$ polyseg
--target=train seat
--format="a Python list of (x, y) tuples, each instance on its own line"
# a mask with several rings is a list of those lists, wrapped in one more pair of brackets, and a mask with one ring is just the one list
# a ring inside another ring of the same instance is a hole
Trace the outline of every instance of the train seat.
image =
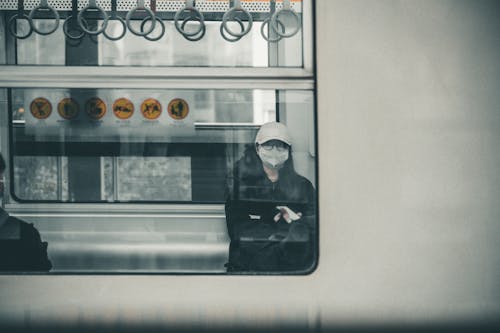
[(40, 232), (43, 241), (48, 242), (48, 254), (53, 266), (52, 272), (86, 272), (90, 273), (103, 272), (161, 273), (165, 272), (192, 273), (201, 271), (211, 273), (225, 273), (224, 265), (228, 260), (229, 243), (224, 216), (192, 217), (160, 215), (150, 216), (146, 215), (138, 216), (130, 215), (110, 216), (88, 215), (84, 216), (49, 214), (36, 216), (29, 214), (12, 214), (35, 225)]

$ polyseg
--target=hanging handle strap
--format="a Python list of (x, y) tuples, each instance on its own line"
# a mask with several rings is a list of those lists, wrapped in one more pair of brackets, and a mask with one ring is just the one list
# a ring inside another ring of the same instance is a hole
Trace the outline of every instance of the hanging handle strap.
[[(280, 36), (286, 38), (294, 36), (300, 30), (301, 24), (299, 16), (296, 12), (292, 9), (290, 0), (283, 0), (283, 7), (272, 15), (270, 23), (271, 28)], [(279, 26), (281, 22), (278, 19), (280, 15), (287, 15), (291, 17), (294, 21), (293, 27), (290, 32), (280, 32)]]
[[(270, 16), (264, 20), (261, 26), (261, 34), (264, 39), (268, 42), (272, 43), (279, 42), (283, 37), (275, 33), (276, 37), (271, 37), (270, 33), (275, 31), (271, 28), (270, 23), (272, 15), (275, 13), (276, 9), (276, 0), (270, 0)], [(285, 26), (282, 22), (278, 20), (278, 24), (281, 28), (283, 33), (285, 32)], [(268, 27), (267, 32), (266, 34), (266, 27)]]
[[(81, 29), (77, 19), (78, 13), (78, 0), (72, 0), (72, 9), (71, 14), (65, 20), (63, 24), (63, 30), (66, 37), (72, 40), (79, 40), (85, 36), (85, 32)], [(85, 19), (82, 20), (87, 28), (88, 25)], [(78, 33), (74, 35), (70, 31), (77, 31)]]
[[(113, 36), (108, 33), (107, 34), (106, 28), (103, 32), (103, 35), (108, 39), (112, 41), (116, 41), (121, 39), (122, 38), (123, 38), (127, 31), (127, 25), (124, 19), (117, 15), (117, 0), (111, 0), (111, 10), (110, 19), (119, 21), (122, 27), (122, 31), (119, 35)], [(108, 26), (109, 28), (109, 23)]]
[[(230, 35), (234, 37), (241, 37), (247, 34), (251, 30), (253, 22), (253, 18), (251, 14), (241, 6), (241, 0), (234, 0), (233, 7), (228, 10), (223, 16), (222, 21), (222, 26), (225, 31)], [(228, 25), (228, 21), (233, 20), (238, 13), (242, 13), (247, 19), (248, 24), (245, 29), (238, 33), (231, 30)]]
[(20, 18), (24, 13), (24, 0), (18, 0), (18, 7), (17, 14)]
[[(108, 22), (109, 17), (108, 16), (106, 12), (101, 7), (97, 6), (96, 0), (89, 0), (89, 4), (81, 10), (78, 14), (77, 18), (80, 25), (80, 28), (85, 32), (90, 35), (97, 35), (101, 33), (106, 29)], [(103, 18), (103, 23), (102, 21), (101, 27), (96, 30), (91, 30), (87, 28), (83, 21), (85, 11), (92, 10), (90, 9), (99, 11)]]
[[(29, 16), (24, 13), (24, 0), (18, 0), (18, 6), (17, 13), (10, 18), (7, 24), (9, 33), (13, 36), (18, 39), (26, 39), (32, 34), (33, 30), (31, 22), (29, 18)], [(17, 20), (20, 19), (28, 20), (29, 30), (26, 34), (19, 34), (17, 31)]]
[[(205, 30), (204, 16), (200, 11), (195, 8), (195, 0), (186, 0), (186, 6), (175, 13), (174, 19), (174, 23), (176, 30), (186, 38), (195, 36), (201, 32)], [(184, 27), (188, 21), (199, 21), (198, 27), (195, 31), (187, 32)], [(188, 16), (187, 16), (182, 19), (182, 23), (180, 23), (180, 17), (186, 12), (188, 12)]]
[[(155, 15), (153, 11), (145, 6), (145, 1), (143, 0), (137, 0), (137, 6), (128, 12), (126, 18), (126, 23), (129, 30), (135, 35), (140, 36), (144, 36), (149, 34), (154, 30), (156, 23)], [(131, 23), (132, 17), (136, 11), (140, 11), (139, 10), (145, 11), (147, 13), (148, 17), (144, 19), (146, 19), (151, 20), (151, 24), (148, 30), (146, 31), (141, 31), (137, 30), (133, 27)]]
[[(140, 28), (142, 32), (147, 21), (151, 20), (155, 20), (152, 24), (156, 22), (156, 21), (160, 24), (161, 32), (158, 36), (154, 37), (151, 37), (147, 34), (143, 36), (146, 39), (150, 41), (156, 41), (162, 38), (165, 34), (166, 30), (164, 22), (162, 21), (160, 17), (155, 14), (153, 18), (145, 18), (141, 23), (141, 24)], [(155, 13), (156, 13), (156, 0), (151, 0), (150, 3), (151, 10)]]
[(111, 0), (111, 13), (110, 17), (115, 18), (117, 17), (117, 0)]
[[(56, 31), (59, 25), (59, 18), (60, 18), (58, 13), (54, 8), (49, 6), (47, 0), (40, 0), (40, 1), (39, 5), (32, 9), (32, 10), (29, 15), (29, 20), (32, 30), (41, 35), (48, 35)], [(42, 31), (36, 27), (36, 26), (33, 21), (35, 15), (37, 11), (43, 9), (48, 10), (53, 14), (55, 22), (54, 26), (50, 29), (46, 31)]]

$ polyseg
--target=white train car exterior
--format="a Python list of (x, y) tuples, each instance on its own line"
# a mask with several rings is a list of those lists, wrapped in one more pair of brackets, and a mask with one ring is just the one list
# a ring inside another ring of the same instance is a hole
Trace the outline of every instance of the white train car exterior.
[[(189, 221), (178, 230), (194, 229), (217, 235), (212, 247), (184, 237), (182, 243), (215, 261), (187, 275), (181, 259), (173, 271), (120, 272), (109, 269), (77, 272), (69, 258), (59, 262), (71, 268), (48, 274), (25, 273), (0, 275), (0, 326), (11, 330), (50, 329), (113, 331), (168, 330), (220, 331), (242, 329), (254, 331), (326, 331), (419, 330), (436, 329), (495, 330), (500, 313), (500, 204), (500, 152), (500, 93), (500, 5), (497, 1), (327, 0), (302, 1), (303, 8), (315, 19), (303, 19), (303, 30), (315, 38), (303, 38), (302, 68), (268, 71), (253, 67), (191, 70), (184, 72), (173, 67), (168, 74), (155, 77), (156, 67), (101, 68), (90, 73), (83, 67), (60, 72), (49, 67), (1, 66), (0, 85), (6, 89), (79, 87), (83, 89), (152, 89), (191, 89), (195, 78), (203, 88), (291, 90), (311, 92), (314, 101), (312, 118), (290, 118), (290, 122), (312, 121), (312, 142), (313, 163), (299, 162), (302, 172), (317, 180), (318, 208), (318, 265), (306, 274), (228, 275), (212, 269), (224, 261), (227, 248), (223, 205), (171, 204), (168, 211), (146, 203), (131, 205), (62, 204), (63, 210), (53, 203), (9, 203), (14, 214), (32, 221), (50, 235), (48, 216), (92, 226), (96, 218), (115, 220), (118, 227), (138, 218), (160, 219), (164, 222)], [(12, 145), (7, 107), (0, 109), (1, 152), (8, 156)], [(70, 248), (53, 238), (53, 243), (60, 246), (60, 259)], [(157, 250), (184, 253), (175, 246), (166, 250), (159, 244)], [(54, 223), (59, 231), (67, 221)], [(300, 136), (301, 126), (291, 126)], [(94, 218), (87, 210), (97, 208)], [(81, 233), (78, 242), (86, 242)]]

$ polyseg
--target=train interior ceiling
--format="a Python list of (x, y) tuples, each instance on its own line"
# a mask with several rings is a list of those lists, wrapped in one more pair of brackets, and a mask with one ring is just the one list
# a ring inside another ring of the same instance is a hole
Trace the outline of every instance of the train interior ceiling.
[[(224, 208), (227, 175), (246, 150), (255, 149), (254, 138), (261, 125), (272, 120), (287, 124), (293, 139), (293, 157), (296, 170), (316, 187), (315, 100), (312, 66), (312, 13), (310, 1), (267, 2), (235, 1), (230, 5), (248, 8), (226, 22), (228, 31), (222, 24), (229, 2), (195, 1), (204, 19), (201, 23), (192, 10), (182, 10), (190, 1), (146, 1), (146, 10), (151, 7), (155, 20), (148, 19), (137, 1), (49, 1), (44, 8), (43, 1), (2, 1), (0, 20), (0, 44), (7, 46), (0, 55), (8, 82), (0, 91), (1, 150), (7, 161), (5, 207), (9, 213), (35, 225), (47, 245), (53, 273), (75, 272), (225, 273), (229, 247)], [(184, 20), (181, 29), (174, 19), (178, 11)], [(284, 6), (286, 10), (274, 21), (269, 18)], [(151, 20), (157, 23), (148, 35), (143, 33), (152, 25)], [(255, 80), (243, 77), (241, 73), (253, 73)], [(117, 16), (128, 19), (123, 25)], [(283, 34), (295, 30), (293, 36)]]

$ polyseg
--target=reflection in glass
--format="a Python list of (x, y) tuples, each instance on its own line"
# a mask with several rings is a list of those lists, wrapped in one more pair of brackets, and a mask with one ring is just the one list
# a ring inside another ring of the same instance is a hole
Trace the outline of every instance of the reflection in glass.
[(58, 189), (59, 185), (58, 178), (58, 162), (57, 157), (51, 156), (16, 156), (14, 160), (15, 167), (14, 172), (14, 187), (16, 196), (22, 200), (58, 200)]
[(191, 161), (189, 157), (118, 157), (117, 176), (117, 196), (119, 201), (155, 201), (159, 199), (170, 201), (191, 201)]

